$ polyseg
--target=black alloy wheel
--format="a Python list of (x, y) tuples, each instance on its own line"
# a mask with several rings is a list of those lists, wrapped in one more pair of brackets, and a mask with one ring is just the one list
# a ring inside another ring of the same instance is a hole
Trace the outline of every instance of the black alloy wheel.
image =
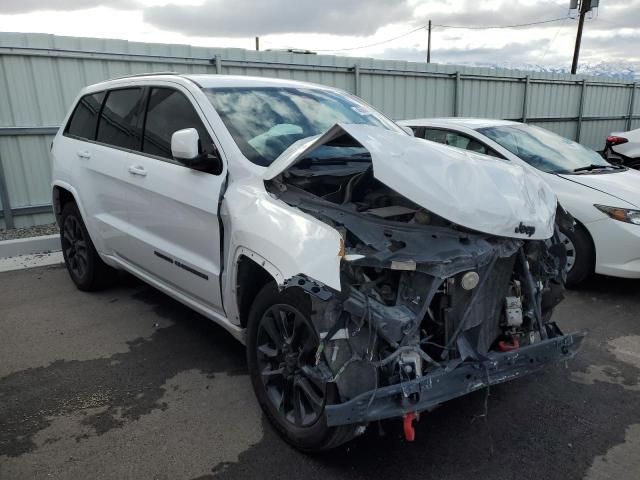
[(65, 218), (62, 228), (61, 243), (67, 265), (70, 272), (73, 276), (79, 279), (83, 279), (87, 275), (89, 264), (87, 240), (84, 236), (79, 220), (74, 215), (70, 215)]
[(58, 220), (60, 227), (61, 246), (66, 266), (70, 276), (78, 289), (85, 291), (92, 291), (101, 289), (110, 284), (115, 277), (116, 271), (104, 263), (97, 252), (92, 242), (77, 206), (73, 201), (65, 204)]
[(254, 299), (248, 316), (247, 329), (247, 360), (252, 383), (256, 396), (265, 415), (281, 436), (294, 447), (306, 452), (314, 452), (333, 448), (352, 439), (357, 431), (357, 425), (329, 427), (326, 420), (325, 406), (341, 402), (335, 383), (327, 382), (316, 367), (316, 355), (319, 344), (319, 335), (311, 319), (311, 300), (300, 288), (289, 288), (280, 292), (274, 282), (264, 286)]
[(325, 405), (326, 385), (316, 379), (309, 373), (315, 362), (315, 355), (318, 345), (318, 339), (314, 329), (303, 314), (291, 305), (283, 304), (274, 304), (264, 312), (258, 326), (256, 350), (258, 367), (261, 375), (261, 379), (268, 398), (277, 412), (288, 422), (297, 427), (307, 427), (314, 424), (320, 419)]

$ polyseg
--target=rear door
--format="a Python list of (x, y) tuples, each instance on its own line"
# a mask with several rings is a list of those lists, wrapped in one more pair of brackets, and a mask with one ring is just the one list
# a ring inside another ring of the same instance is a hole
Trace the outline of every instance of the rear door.
[(129, 186), (129, 213), (131, 249), (128, 259), (156, 278), (207, 305), (221, 311), (220, 278), (220, 234), (218, 209), (226, 168), (219, 174), (193, 170), (174, 160), (171, 154), (171, 137), (174, 132), (186, 128), (195, 128), (199, 134), (202, 151), (219, 151), (213, 140), (200, 109), (188, 91), (177, 84), (175, 87), (155, 86), (145, 88), (145, 107), (144, 128), (140, 151), (131, 155), (127, 169)]
[(128, 213), (127, 194), (127, 168), (129, 153), (140, 143), (142, 119), (142, 88), (124, 88), (100, 92), (83, 97), (76, 108), (65, 130), (65, 134), (71, 143), (72, 155), (77, 158), (72, 172), (73, 184), (79, 194), (86, 223), (96, 247), (101, 253), (111, 255), (124, 253), (127, 248)]

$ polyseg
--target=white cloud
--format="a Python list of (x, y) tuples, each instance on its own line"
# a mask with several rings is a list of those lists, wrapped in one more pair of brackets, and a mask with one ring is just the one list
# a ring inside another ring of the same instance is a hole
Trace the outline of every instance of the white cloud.
[[(232, 4), (219, 0), (47, 0), (2, 0), (0, 31), (42, 32), (62, 35), (125, 39), (135, 41), (171, 43), (226, 47), (253, 48), (255, 35), (260, 35), (262, 48), (297, 48), (323, 51), (334, 48), (336, 54), (421, 61), (425, 60), (426, 34), (423, 30), (384, 44), (355, 50), (338, 51), (345, 48), (374, 44), (404, 34), (431, 19), (435, 25), (487, 26), (531, 22), (567, 15), (568, 0), (398, 0), (392, 3), (382, 0), (325, 1), (299, 0), (295, 2), (280, 0), (235, 0)], [(577, 24), (574, 18), (560, 22), (515, 29), (481, 30), (434, 28), (432, 58), (435, 62), (468, 63), (514, 62), (549, 65), (570, 65)], [(587, 19), (580, 60), (595, 63), (603, 61), (633, 64), (640, 62), (640, 54), (636, 47), (640, 41), (640, 0), (602, 0), (600, 9)]]

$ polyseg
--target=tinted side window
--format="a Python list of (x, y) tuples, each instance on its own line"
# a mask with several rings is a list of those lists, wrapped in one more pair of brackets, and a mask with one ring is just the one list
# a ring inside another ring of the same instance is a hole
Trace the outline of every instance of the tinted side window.
[(437, 129), (427, 129), (425, 132), (425, 139), (463, 149), (500, 158), (503, 157), (482, 143), (466, 135), (454, 131)]
[(142, 100), (142, 88), (131, 88), (110, 91), (107, 96), (100, 118), (96, 140), (103, 143), (135, 150), (139, 149), (141, 136), (140, 129), (141, 104)]
[(74, 136), (85, 139), (94, 140), (98, 121), (98, 117), (101, 105), (105, 95), (105, 91), (83, 96), (78, 103), (65, 129), (65, 133)]
[(412, 126), (409, 128), (411, 128), (413, 132), (415, 137), (420, 138), (424, 138), (425, 128), (426, 127), (420, 127)]
[(148, 103), (143, 143), (143, 152), (171, 159), (171, 136), (175, 131), (187, 128), (194, 128), (198, 131), (202, 151), (212, 152), (214, 148), (211, 139), (190, 101), (181, 93), (176, 90), (165, 88), (152, 88)]
[(443, 130), (426, 128), (422, 138), (435, 142), (439, 143), (446, 144), (447, 132)]

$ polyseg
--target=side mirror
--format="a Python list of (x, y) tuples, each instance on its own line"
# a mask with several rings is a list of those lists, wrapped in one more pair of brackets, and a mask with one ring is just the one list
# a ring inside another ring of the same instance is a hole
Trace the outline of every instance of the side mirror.
[(411, 128), (407, 126), (402, 126), (401, 124), (400, 128), (402, 128), (405, 132), (411, 136), (415, 136), (415, 132)]
[(171, 139), (171, 152), (174, 159), (181, 162), (185, 161), (194, 160), (200, 154), (199, 147), (199, 134), (195, 128), (186, 128), (188, 129), (179, 130), (173, 133)]
[(222, 172), (222, 162), (216, 151), (208, 152), (202, 152), (198, 131), (194, 128), (186, 128), (173, 133), (171, 139), (171, 151), (174, 159), (184, 165), (195, 170), (218, 174)]

